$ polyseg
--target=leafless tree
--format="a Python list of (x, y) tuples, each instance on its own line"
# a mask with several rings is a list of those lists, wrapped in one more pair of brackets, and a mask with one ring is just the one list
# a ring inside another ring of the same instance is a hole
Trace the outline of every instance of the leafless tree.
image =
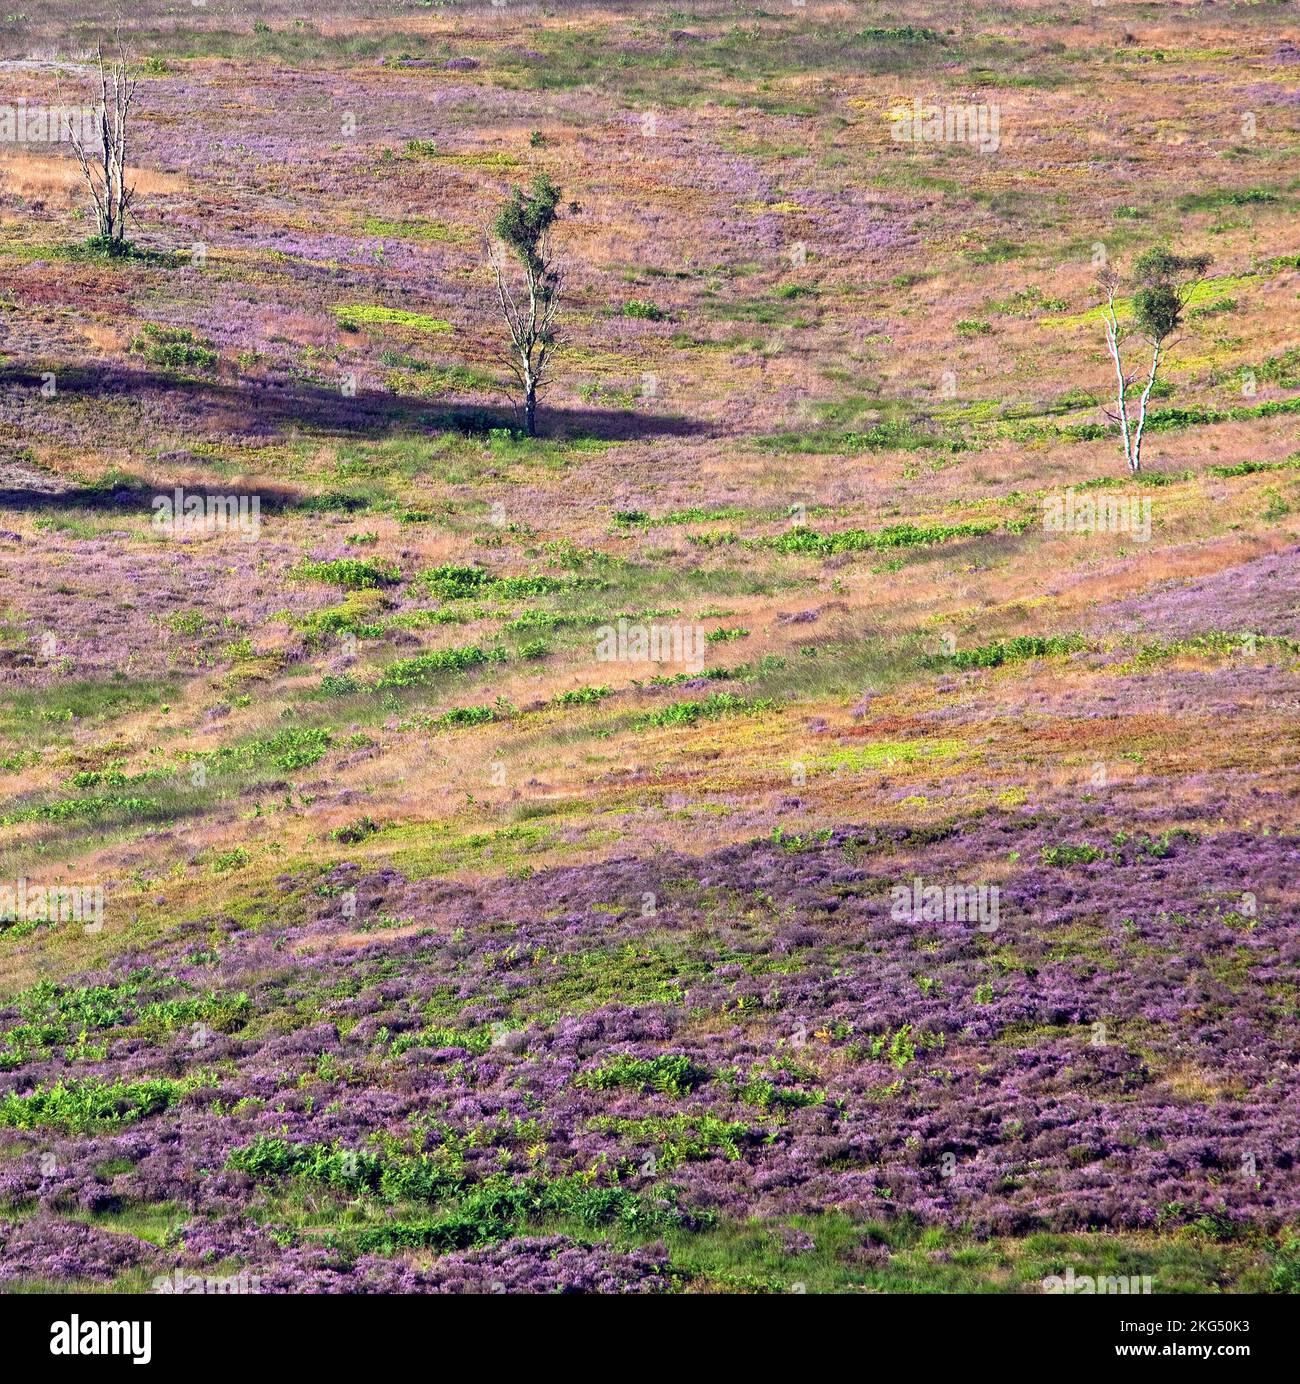
[(107, 64), (102, 44), (96, 48), (101, 86), (101, 99), (95, 108), (98, 145), (87, 145), (85, 131), (70, 130), (72, 146), (87, 184), (95, 211), (98, 241), (111, 253), (120, 252), (126, 246), (125, 231), (127, 214), (134, 197), (135, 188), (127, 183), (128, 118), (136, 87), (136, 77), (130, 72), (124, 54)]

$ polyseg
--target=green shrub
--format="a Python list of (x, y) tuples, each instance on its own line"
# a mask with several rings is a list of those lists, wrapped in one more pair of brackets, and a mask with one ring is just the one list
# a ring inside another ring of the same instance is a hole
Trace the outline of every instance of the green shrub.
[(582, 583), (577, 579), (561, 579), (542, 574), (500, 578), (491, 583), (490, 593), (498, 598), (509, 600), (557, 594), (569, 590)]
[(623, 307), (623, 315), (627, 317), (658, 322), (664, 320), (666, 315), (664, 311), (651, 302), (645, 300), (633, 299), (626, 302)]
[(1073, 865), (1094, 863), (1106, 858), (1107, 853), (1104, 848), (1087, 843), (1079, 845), (1046, 846), (1041, 849), (1040, 856), (1043, 864), (1064, 867)]
[(449, 671), (458, 671), (477, 666), (487, 661), (489, 656), (479, 646), (464, 646), (437, 650), (412, 657), (398, 660), (387, 666), (376, 685), (381, 688), (408, 687), (423, 684), (439, 673)]
[(640, 724), (644, 726), (662, 727), (694, 724), (701, 720), (712, 719), (731, 714), (758, 714), (772, 709), (776, 705), (772, 699), (747, 699), (720, 692), (703, 699), (675, 703), (644, 718)]
[(585, 686), (580, 688), (570, 689), (555, 696), (552, 700), (552, 705), (563, 706), (570, 706), (593, 705), (611, 694), (611, 689), (607, 686)]
[(600, 1090), (622, 1087), (640, 1090), (653, 1090), (675, 1096), (684, 1095), (708, 1079), (709, 1072), (682, 1054), (662, 1054), (646, 1060), (621, 1053), (602, 1066), (578, 1075), (574, 1084)]
[(792, 553), (808, 553), (828, 556), (848, 551), (871, 550), (939, 544), (958, 537), (978, 537), (991, 532), (995, 525), (973, 523), (920, 526), (908, 522), (878, 530), (850, 529), (828, 534), (821, 534), (807, 527), (797, 526), (772, 539), (749, 540), (750, 544), (770, 547), (779, 552)]
[(143, 816), (162, 812), (162, 805), (157, 799), (138, 796), (96, 795), (87, 797), (63, 799), (19, 810), (0, 818), (0, 825), (10, 825), (25, 821), (67, 821), (85, 818), (94, 819), (121, 813), (132, 816)]
[(191, 330), (150, 324), (145, 324), (130, 344), (129, 352), (143, 357), (149, 363), (172, 369), (212, 370), (218, 363), (219, 357), (210, 340), (198, 338)]
[(425, 1201), (439, 1208), (429, 1220), (393, 1220), (352, 1233), (349, 1246), (359, 1252), (423, 1249), (449, 1250), (489, 1244), (522, 1232), (531, 1221), (575, 1220), (593, 1228), (617, 1222), (634, 1233), (680, 1226), (700, 1229), (712, 1222), (708, 1213), (689, 1214), (676, 1208), (674, 1189), (666, 1188), (651, 1201), (621, 1187), (596, 1184), (590, 1174), (519, 1177), (499, 1172), (475, 1183), (436, 1155), (352, 1151), (321, 1143), (298, 1145), (278, 1137), (260, 1136), (244, 1147), (230, 1151), (225, 1167), (244, 1172), (263, 1184), (288, 1177), (312, 1181), (353, 1197), (367, 1193), (390, 1205)]
[(478, 725), (492, 722), (497, 716), (491, 706), (471, 706), (452, 709), (438, 716), (434, 723), (437, 727), (449, 729), (457, 727)]
[(315, 642), (328, 635), (352, 634), (358, 639), (377, 639), (384, 635), (384, 624), (367, 617), (372, 613), (368, 608), (352, 604), (352, 597), (345, 603), (309, 614), (301, 620), (299, 626)]
[(200, 1083), (198, 1077), (106, 1081), (96, 1076), (81, 1080), (61, 1080), (51, 1087), (37, 1087), (27, 1095), (9, 1094), (0, 1099), (0, 1126), (27, 1129), (57, 1127), (75, 1131), (85, 1131), (100, 1123), (131, 1123), (172, 1106)]
[(413, 583), (424, 588), (430, 594), (445, 600), (459, 600), (471, 597), (493, 597), (504, 600), (516, 600), (557, 594), (578, 588), (590, 588), (601, 584), (592, 578), (559, 578), (543, 574), (533, 574), (510, 577), (495, 577), (484, 568), (471, 566), (445, 565), (422, 572)]
[(432, 595), (445, 599), (459, 599), (478, 594), (491, 576), (484, 568), (471, 566), (443, 565), (428, 570), (420, 574), (413, 584), (422, 586)]
[(1272, 1292), (1292, 1295), (1300, 1294), (1300, 1236), (1291, 1235), (1280, 1248), (1274, 1261), (1269, 1285)]
[(217, 768), (239, 772), (256, 770), (268, 759), (275, 768), (289, 770), (313, 766), (322, 759), (332, 743), (331, 732), (320, 728), (285, 729), (270, 737), (249, 742), (241, 746), (224, 746), (214, 751), (190, 752), (183, 757), (213, 764)]
[(382, 1164), (377, 1156), (363, 1151), (352, 1152), (321, 1144), (296, 1145), (276, 1137), (258, 1136), (250, 1145), (230, 1151), (225, 1164), (228, 1169), (242, 1171), (260, 1181), (292, 1176), (308, 1178), (342, 1190), (352, 1191), (378, 1185)]
[(943, 43), (944, 40), (939, 32), (930, 28), (907, 25), (900, 26), (869, 26), (859, 31), (859, 37), (876, 40), (909, 43)]
[(351, 590), (360, 590), (395, 585), (403, 579), (400, 569), (393, 563), (378, 559), (344, 558), (318, 561), (303, 561), (292, 574), (301, 579), (315, 580), (335, 584)]
[(756, 1078), (750, 1080), (737, 1091), (740, 1099), (765, 1111), (775, 1108), (796, 1109), (821, 1104), (826, 1097), (821, 1092), (809, 1092), (791, 1087), (779, 1087), (767, 1079)]
[(1075, 652), (1085, 647), (1083, 640), (1077, 636), (1020, 636), (1007, 641), (998, 641), (967, 650), (959, 650), (950, 655), (941, 654), (929, 656), (922, 661), (929, 667), (947, 667), (965, 670), (976, 668), (991, 668), (1014, 662)]

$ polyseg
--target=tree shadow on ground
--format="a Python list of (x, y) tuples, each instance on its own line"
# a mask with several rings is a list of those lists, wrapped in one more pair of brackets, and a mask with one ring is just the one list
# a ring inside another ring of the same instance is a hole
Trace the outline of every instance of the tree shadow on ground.
[[(87, 399), (172, 401), (179, 406), (178, 425), (213, 428), (250, 437), (282, 438), (288, 432), (377, 438), (415, 431), (485, 434), (494, 429), (517, 427), (515, 412), (507, 406), (476, 405), (454, 401), (426, 401), (385, 391), (360, 389), (348, 396), (339, 389), (247, 377), (232, 381), (171, 375), (133, 366), (112, 364), (104, 366), (77, 365), (55, 370), (58, 396)], [(540, 411), (540, 435), (546, 439), (623, 441), (663, 437), (705, 436), (710, 426), (692, 419), (615, 409), (543, 407)], [(43, 372), (12, 363), (0, 368), (0, 387), (40, 391)]]
[[(46, 477), (34, 477), (31, 485), (22, 484), (21, 473), (15, 474), (0, 460), (0, 510), (27, 511), (56, 508), (81, 510), (90, 513), (152, 513), (155, 499), (161, 496), (172, 497), (176, 485), (172, 482), (148, 483), (134, 479), (111, 485), (47, 488), (41, 483)], [(201, 486), (190, 482), (182, 486), (188, 494), (257, 494), (260, 512), (275, 514), (312, 508), (310, 498), (282, 486), (270, 486), (259, 482), (254, 491), (221, 482)]]

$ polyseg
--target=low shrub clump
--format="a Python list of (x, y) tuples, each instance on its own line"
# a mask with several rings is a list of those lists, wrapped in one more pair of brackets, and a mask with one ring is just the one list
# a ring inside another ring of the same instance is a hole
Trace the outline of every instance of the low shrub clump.
[(300, 578), (335, 584), (351, 590), (360, 590), (395, 585), (402, 580), (401, 570), (393, 563), (378, 559), (342, 558), (338, 559), (302, 562), (293, 574)]
[(130, 344), (129, 353), (142, 356), (148, 363), (171, 369), (209, 371), (217, 366), (220, 357), (209, 340), (198, 337), (188, 329), (146, 324)]

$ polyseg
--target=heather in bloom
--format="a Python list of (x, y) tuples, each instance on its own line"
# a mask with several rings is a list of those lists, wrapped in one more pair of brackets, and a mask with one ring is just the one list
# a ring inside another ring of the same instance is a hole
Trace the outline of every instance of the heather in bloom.
[[(186, 1294), (842, 1293), (1292, 1290), (1300, 1278), (1296, 715), (1300, 708), (1300, 356), (1294, 346), (1294, 190), (1285, 177), (1298, 50), (1242, 6), (1147, 17), (1136, 45), (1044, 9), (892, 16), (797, 4), (771, 10), (398, 6), (372, 23), (339, 4), (183, 7), (143, 0), (132, 9), (128, 236), (114, 255), (91, 243), (76, 153), (30, 123), (96, 82), (62, 4), (7, 14), (0, 36), (10, 122), (0, 124), (0, 1289)], [(1114, 475), (1116, 389), (1143, 396), (1142, 468)], [(1104, 337), (1145, 330), (1158, 368), (1120, 386)], [(1142, 265), (1098, 310), (1097, 274)]]
[[(1270, 996), (1289, 955), (1287, 886), (1300, 854), (1293, 838), (1107, 830), (1085, 812), (1061, 810), (1052, 827), (1014, 815), (921, 844), (904, 832), (857, 826), (793, 854), (774, 844), (725, 849), (706, 861), (658, 862), (653, 877), (670, 896), (693, 878), (737, 901), (730, 921), (688, 952), (673, 939), (702, 933), (689, 893), (651, 921), (638, 912), (651, 867), (624, 861), (493, 888), (410, 885), (399, 876), (339, 876), (369, 908), (398, 911), (416, 926), (406, 938), (345, 951), (310, 948), (338, 931), (331, 899), (287, 934), (278, 964), (266, 938), (230, 932), (219, 963), (190, 961), (191, 941), (121, 960), (112, 971), (25, 993), (4, 1017), (8, 1053), (22, 1052), (21, 1072), (10, 1063), (0, 1119), (29, 1152), (9, 1163), (6, 1197), (53, 1228), (62, 1209), (170, 1202), (186, 1209), (179, 1264), (241, 1260), (270, 1284), (362, 1291), (386, 1255), (405, 1247), (456, 1255), (403, 1286), (447, 1292), (500, 1274), (509, 1285), (554, 1288), (668, 1286), (650, 1260), (541, 1256), (533, 1228), (556, 1216), (585, 1220), (597, 1244), (637, 1226), (707, 1230), (720, 1216), (845, 1214), (996, 1234), (1191, 1224), (1204, 1217), (1282, 1226), (1297, 1215), (1289, 1169), (1300, 1137), (1285, 1079), (1286, 1025)], [(881, 885), (958, 868), (971, 854), (1020, 858), (1003, 882), (1001, 927), (992, 935), (964, 917), (901, 915)], [(275, 1204), (296, 1183), (373, 1208), (375, 1220), (340, 1228), (332, 1248), (279, 1240), (240, 1216), (257, 1188)], [(72, 1063), (59, 1024), (91, 1026), (97, 1060)], [(306, 1002), (318, 1019), (291, 1032), (269, 1018)], [(167, 1087), (147, 1077), (163, 1053), (182, 1075)], [(209, 1240), (216, 1222), (241, 1229), (230, 1244)], [(212, 1032), (197, 1049), (190, 1033), (206, 1020)], [(1252, 901), (1238, 890), (1244, 869), (1256, 884)]]

